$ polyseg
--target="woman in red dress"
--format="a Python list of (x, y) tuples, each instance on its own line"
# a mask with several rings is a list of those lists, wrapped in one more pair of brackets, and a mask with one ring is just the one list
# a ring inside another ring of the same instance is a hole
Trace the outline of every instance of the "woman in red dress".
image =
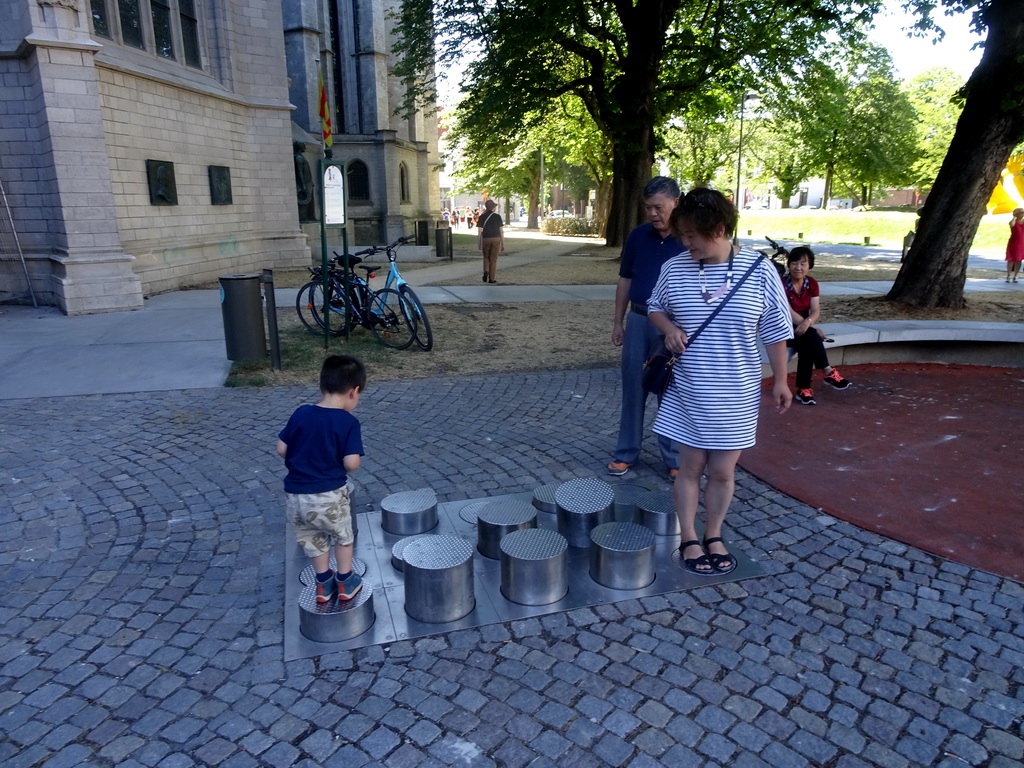
[(1006, 283), (1017, 283), (1022, 260), (1024, 262), (1024, 208), (1018, 208), (1013, 211), (1013, 218), (1009, 224), (1011, 232), (1006, 251), (1007, 272)]

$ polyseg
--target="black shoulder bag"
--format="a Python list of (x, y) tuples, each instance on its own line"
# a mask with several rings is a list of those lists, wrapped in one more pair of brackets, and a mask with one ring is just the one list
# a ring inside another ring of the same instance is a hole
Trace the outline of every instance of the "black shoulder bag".
[[(663, 345), (661, 349), (650, 357), (644, 364), (642, 375), (642, 385), (645, 391), (661, 397), (671, 383), (675, 364), (681, 355), (669, 352)], [(714, 310), (687, 340), (686, 345), (690, 346), (724, 307), (765, 256), (757, 256), (754, 262), (746, 271)]]

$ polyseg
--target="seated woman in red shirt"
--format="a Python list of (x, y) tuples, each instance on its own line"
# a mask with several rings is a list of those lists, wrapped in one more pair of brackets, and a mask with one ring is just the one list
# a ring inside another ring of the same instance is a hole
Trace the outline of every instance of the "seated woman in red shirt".
[(787, 344), (796, 350), (798, 358), (795, 401), (809, 405), (816, 405), (811, 386), (813, 368), (823, 370), (824, 381), (836, 389), (842, 390), (850, 386), (850, 381), (841, 376), (838, 370), (829, 365), (827, 354), (824, 348), (823, 335), (813, 326), (820, 314), (818, 282), (808, 274), (814, 265), (814, 254), (809, 247), (799, 246), (791, 250), (787, 258), (788, 273), (782, 278), (789, 303), (794, 327), (794, 337)]

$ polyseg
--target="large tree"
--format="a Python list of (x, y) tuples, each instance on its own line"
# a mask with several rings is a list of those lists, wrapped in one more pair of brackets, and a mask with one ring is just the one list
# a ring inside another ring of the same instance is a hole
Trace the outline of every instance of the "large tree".
[(799, 116), (796, 132), (798, 143), (806, 149), (805, 163), (824, 176), (826, 184), (821, 207), (827, 207), (835, 182), (840, 179), (866, 203), (869, 188), (885, 184), (902, 184), (909, 181), (909, 172), (917, 155), (917, 141), (913, 131), (915, 114), (912, 105), (893, 77), (891, 57), (886, 50), (875, 45), (843, 43), (823, 49), (818, 60), (810, 63), (790, 86), (776, 94), (775, 112)]
[(412, 95), (430, 92), (431, 81), (422, 74), (433, 70), (436, 53), (443, 65), (469, 50), (479, 54), (468, 67), (465, 83), (472, 84), (470, 109), (478, 111), (480, 121), (513, 138), (530, 115), (543, 114), (555, 97), (573, 93), (581, 100), (612, 147), (613, 163), (612, 199), (605, 232), (608, 244), (619, 244), (642, 216), (641, 188), (651, 176), (660, 128), (710, 87), (738, 90), (756, 78), (774, 78), (814, 54), (829, 33), (856, 34), (854, 26), (876, 10), (881, 0), (576, 0), (554, 3), (543, 0), (512, 0), (491, 4), (475, 0), (403, 0), (397, 18), (399, 73)]
[[(1024, 2), (1020, 0), (940, 0), (945, 8), (962, 11), (974, 9), (974, 27), (987, 33), (982, 58), (962, 92), (964, 106), (947, 153), (922, 212), (916, 238), (887, 297), (907, 304), (958, 308), (963, 306), (967, 258), (987, 201), (1016, 145), (1024, 139), (1024, 79), (1021, 75), (1024, 58)], [(934, 0), (912, 0), (907, 4), (919, 8), (923, 14), (921, 25), (925, 27), (932, 23), (927, 13), (935, 4)]]

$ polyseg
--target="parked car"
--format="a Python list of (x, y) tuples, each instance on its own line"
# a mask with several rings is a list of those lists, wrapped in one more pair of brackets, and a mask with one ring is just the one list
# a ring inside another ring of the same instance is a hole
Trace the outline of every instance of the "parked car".
[(547, 215), (551, 218), (574, 218), (574, 214), (568, 210), (560, 209), (558, 210), (554, 210)]

